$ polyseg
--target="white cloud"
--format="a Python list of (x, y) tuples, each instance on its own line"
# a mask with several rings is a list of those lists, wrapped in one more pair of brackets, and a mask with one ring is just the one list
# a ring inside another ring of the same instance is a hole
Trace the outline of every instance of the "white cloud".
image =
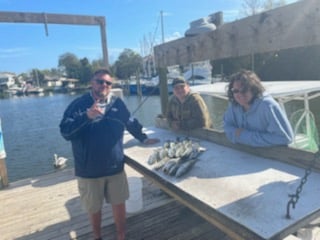
[(17, 57), (29, 55), (29, 49), (27, 48), (15, 48), (1, 49), (0, 47), (0, 58), (15, 58)]

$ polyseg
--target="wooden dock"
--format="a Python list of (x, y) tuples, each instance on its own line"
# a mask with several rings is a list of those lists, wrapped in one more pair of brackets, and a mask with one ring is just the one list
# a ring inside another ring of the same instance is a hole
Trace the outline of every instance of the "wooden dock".
[[(0, 191), (0, 240), (60, 240), (69, 239), (88, 240), (93, 239), (87, 215), (81, 208), (76, 181), (74, 177), (73, 169), (66, 169), (55, 173), (10, 183), (9, 187)], [(193, 212), (170, 197), (151, 182), (143, 177), (131, 168), (126, 165), (126, 170), (128, 177), (142, 177), (143, 186), (142, 190), (143, 196), (143, 209), (137, 213), (127, 215), (127, 239), (134, 240), (142, 240), (153, 239), (151, 240), (204, 239), (230, 240), (226, 235)], [(110, 205), (105, 204), (103, 210), (103, 233), (104, 239), (115, 239), (115, 230)]]

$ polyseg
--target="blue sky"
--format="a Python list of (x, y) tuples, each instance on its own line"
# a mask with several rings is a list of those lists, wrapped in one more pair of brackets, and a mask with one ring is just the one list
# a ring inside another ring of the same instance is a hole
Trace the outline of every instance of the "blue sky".
[[(107, 24), (107, 41), (109, 57), (109, 62), (113, 63), (125, 48), (130, 48), (143, 55), (142, 47), (144, 40), (158, 45), (161, 41), (160, 11), (163, 11), (163, 17), (164, 37), (166, 41), (172, 40), (183, 36), (188, 27), (190, 22), (219, 11), (223, 11), (224, 23), (241, 18), (243, 0), (108, 0), (93, 0), (89, 1), (69, 0), (0, 0), (0, 11), (69, 14), (97, 16), (105, 16)], [(100, 37), (100, 31), (98, 26), (48, 25), (48, 37), (45, 33), (45, 24), (7, 23), (0, 23), (0, 72), (5, 71), (17, 73), (28, 72), (33, 68), (46, 69), (57, 68), (59, 56), (67, 52), (73, 53), (79, 58), (87, 57), (90, 61), (102, 58), (102, 53)], [(295, 1), (288, 0), (287, 3)]]

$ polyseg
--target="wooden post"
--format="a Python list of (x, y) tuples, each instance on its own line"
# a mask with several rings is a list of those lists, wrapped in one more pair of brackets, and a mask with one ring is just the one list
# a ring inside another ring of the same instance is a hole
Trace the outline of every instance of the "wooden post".
[(165, 68), (159, 68), (158, 73), (159, 73), (160, 89), (161, 108), (162, 115), (165, 116), (167, 110), (168, 98), (168, 91), (167, 74), (167, 69)]
[(141, 98), (143, 93), (142, 92), (142, 86), (140, 80), (140, 74), (138, 70), (136, 73), (136, 80), (137, 92), (137, 96)]
[(9, 185), (7, 173), (5, 158), (1, 158), (0, 161), (0, 189), (7, 187)]
[(8, 179), (6, 166), (5, 159), (6, 155), (4, 147), (3, 138), (1, 124), (1, 118), (0, 120), (0, 189), (4, 188), (8, 186)]
[(105, 67), (109, 68), (110, 66), (109, 67), (108, 52), (107, 45), (106, 28), (106, 24), (104, 16), (97, 19), (99, 19), (100, 27), (101, 42), (102, 46), (103, 56), (103, 60)]

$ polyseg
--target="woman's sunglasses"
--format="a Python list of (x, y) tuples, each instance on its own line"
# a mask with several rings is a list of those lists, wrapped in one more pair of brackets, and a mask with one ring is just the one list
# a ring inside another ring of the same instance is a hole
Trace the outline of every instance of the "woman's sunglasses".
[(239, 89), (232, 88), (231, 91), (233, 94), (240, 94), (238, 93), (243, 94), (245, 93), (249, 90), (247, 88), (243, 88)]

